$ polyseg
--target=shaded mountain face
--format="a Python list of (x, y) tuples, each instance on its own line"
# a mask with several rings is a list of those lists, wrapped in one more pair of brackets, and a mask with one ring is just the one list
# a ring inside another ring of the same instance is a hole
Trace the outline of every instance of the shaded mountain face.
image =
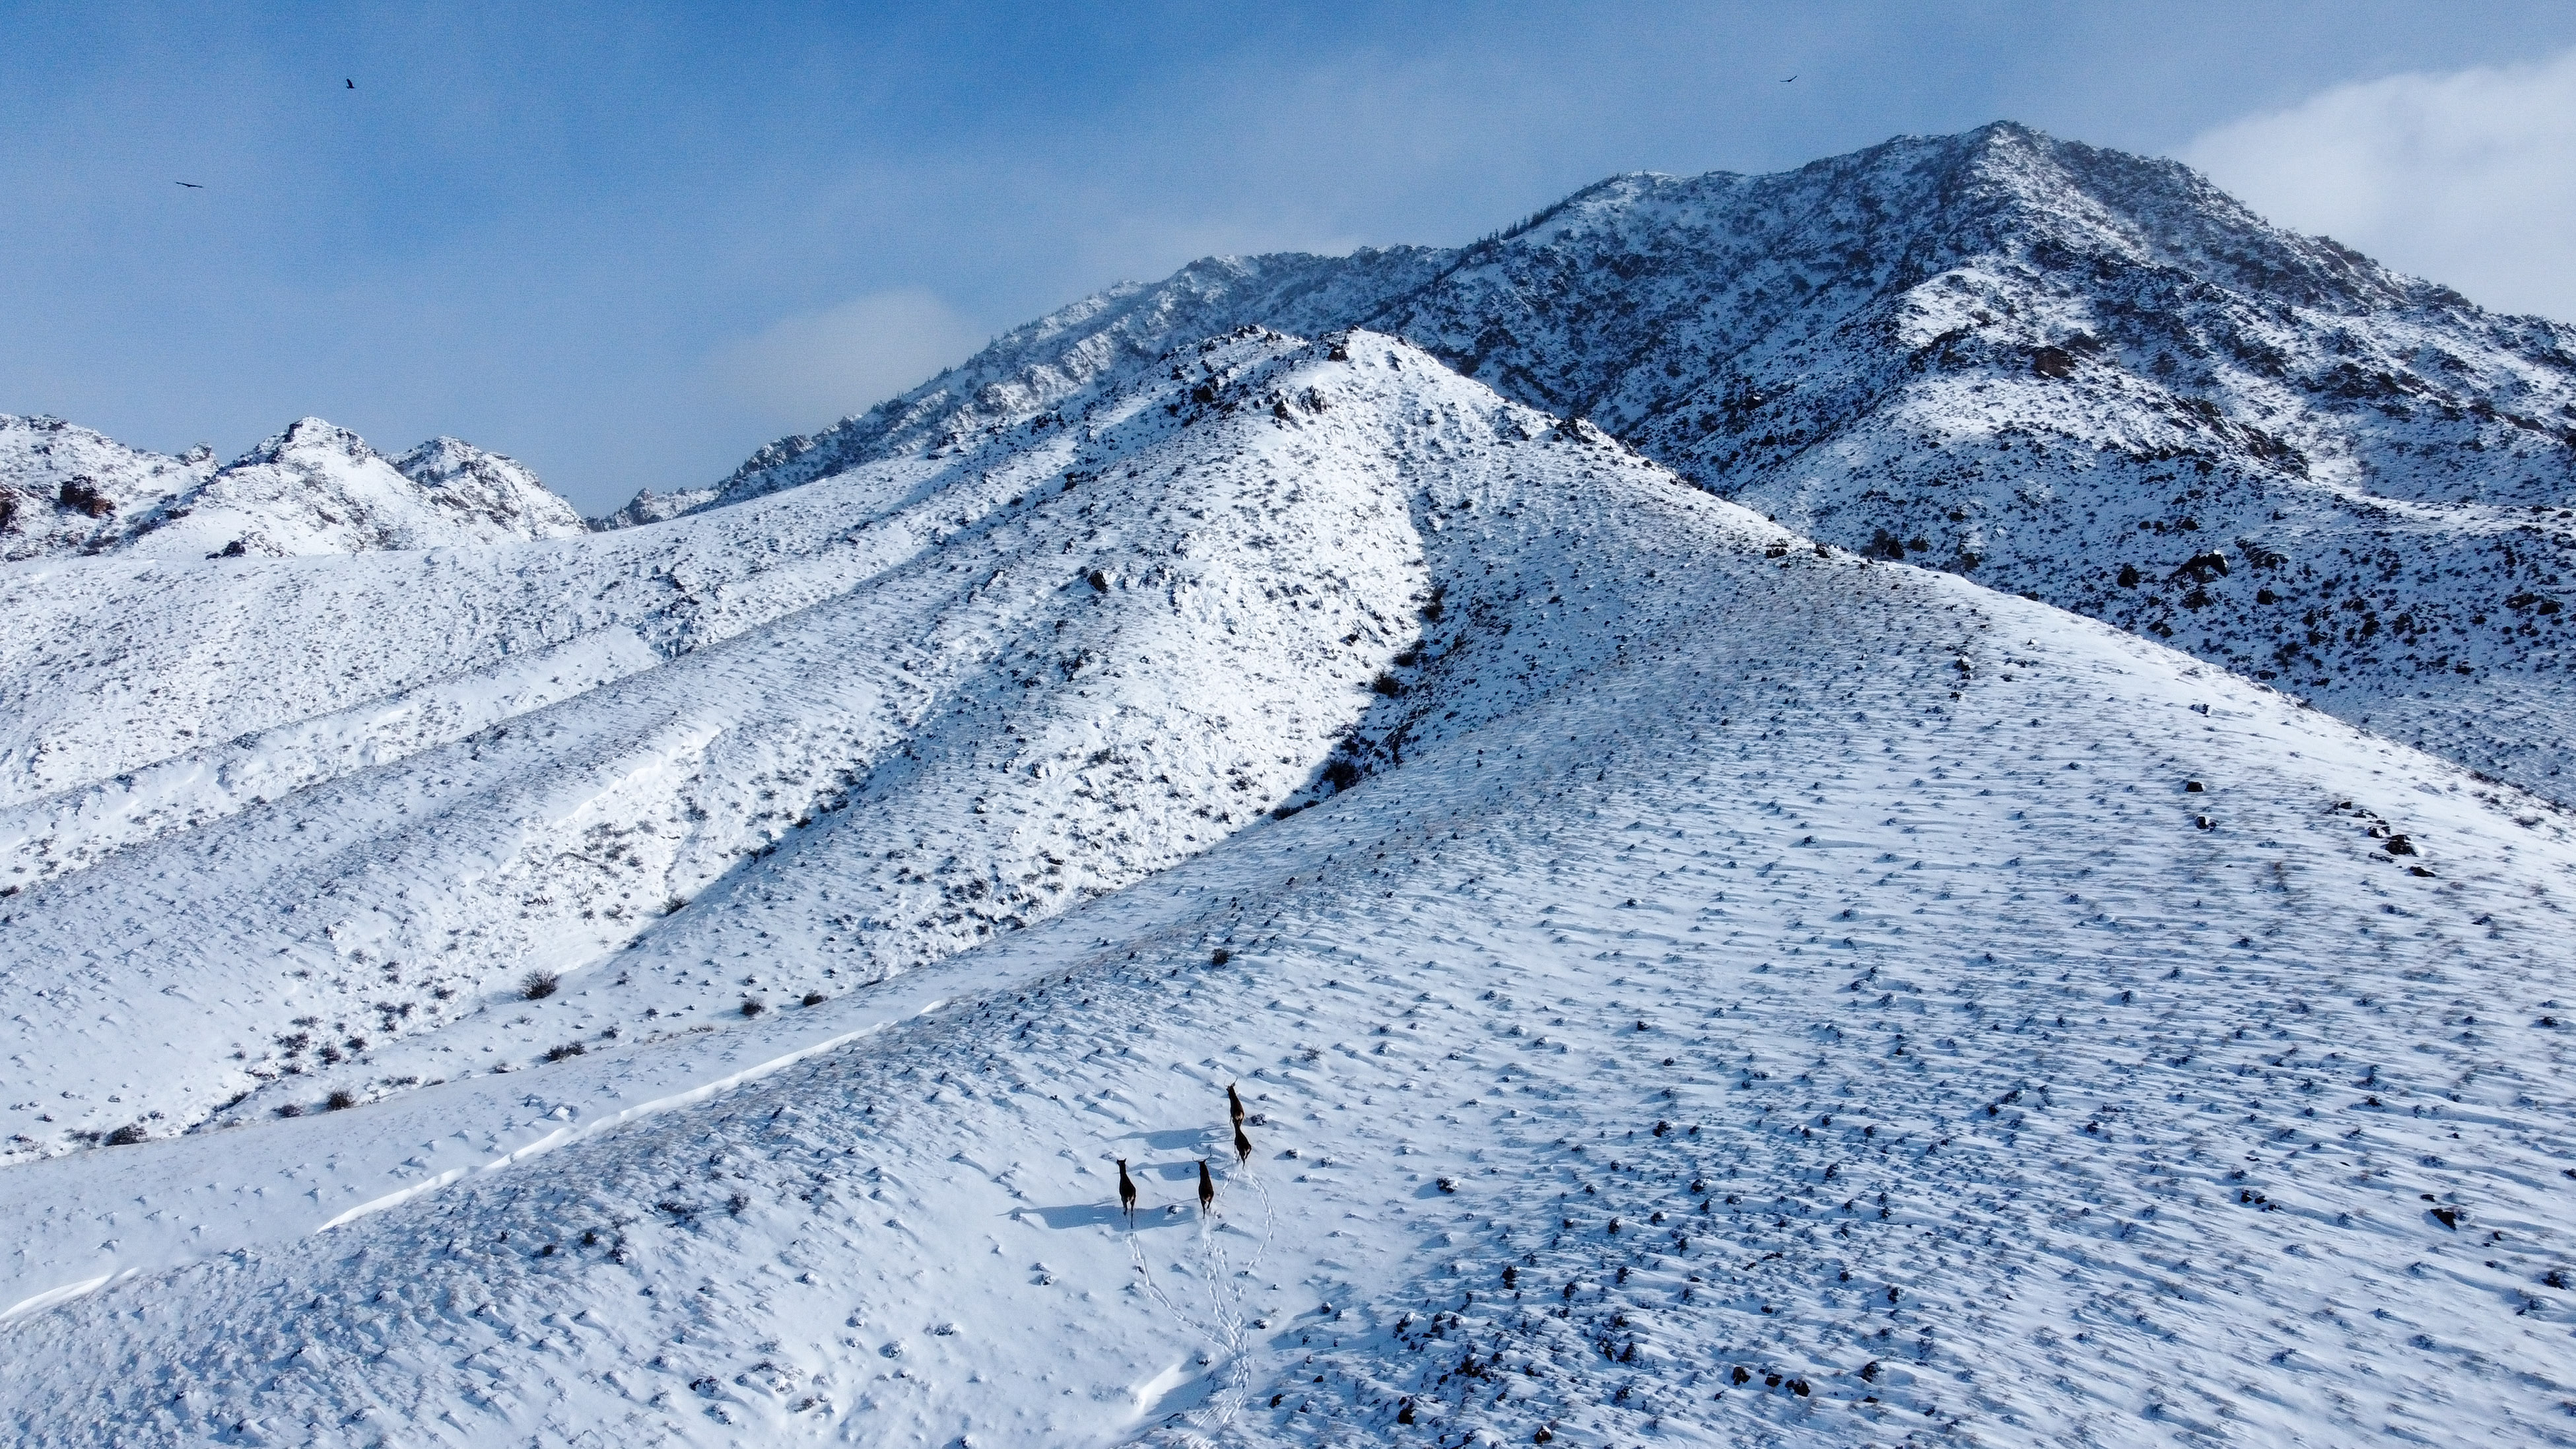
[(117, 554), (168, 559), (329, 554), (497, 543), (569, 536), (584, 529), (578, 514), (519, 462), (443, 436), (389, 460), (352, 433), (315, 418), (305, 418), (220, 469), (203, 446), (175, 459), (135, 449), (57, 419), (0, 417), (0, 561), (72, 554)]
[(2395, 274), (2335, 243), (2273, 228), (2186, 168), (1997, 125), (1953, 138), (1909, 138), (1773, 176), (1614, 177), (1507, 234), (1466, 248), (1203, 260), (1159, 284), (1115, 288), (1015, 332), (923, 387), (824, 433), (769, 446), (717, 489), (663, 501), (667, 508), (734, 502), (874, 459), (938, 452), (982, 431), (1069, 416), (1177, 341), (1248, 322), (1311, 334), (1354, 323), (1399, 333), (1521, 403), (1590, 419), (1700, 486), (1842, 546), (1956, 571), (2148, 634), (2382, 731), (2563, 799), (2576, 772), (2563, 682), (2576, 557), (2576, 333), (2554, 322), (2490, 315), (2445, 288)]

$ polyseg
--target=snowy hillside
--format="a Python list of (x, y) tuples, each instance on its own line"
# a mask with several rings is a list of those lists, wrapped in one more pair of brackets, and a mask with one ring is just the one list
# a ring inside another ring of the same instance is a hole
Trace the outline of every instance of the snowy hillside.
[(308, 417), (219, 470), (202, 447), (178, 459), (136, 450), (56, 419), (0, 417), (0, 562), (73, 554), (107, 553), (170, 559), (328, 554), (482, 544), (570, 536), (585, 528), (577, 513), (517, 461), (442, 436), (394, 460), (379, 455), (354, 433)]
[(21, 1443), (1617, 1444), (2576, 1442), (2576, 1150), (2566, 914), (2576, 850), (2562, 811), (2146, 640), (1959, 577), (1817, 545), (1576, 424), (1519, 406), (1384, 335), (1300, 339), (1251, 330), (1106, 368), (1060, 408), (655, 524), (508, 547), (283, 559), (91, 558), (0, 571), (0, 842), (0, 1055), (5, 1075), (0, 1414)]
[[(535, 551), (381, 555), (333, 565), (84, 566), (92, 587), (30, 577), (10, 604), (42, 624), (5, 664), (27, 686), (6, 825), (11, 878), (26, 883), (0, 933), (16, 962), (103, 930), (124, 936), (93, 969), (21, 971), (1, 987), (48, 1003), (0, 1028), (0, 1043), (71, 1097), (11, 1113), (21, 1150), (59, 1150), (77, 1131), (255, 1113), (343, 1084), (367, 1094), (560, 1046), (557, 1012), (522, 1022), (509, 1000), (527, 971), (614, 970), (649, 980), (605, 1027), (655, 1033), (660, 1014), (735, 1007), (744, 995), (847, 989), (1065, 908), (1193, 853), (1309, 786), (1411, 635), (1426, 584), (1404, 491), (1343, 483), (1410, 426), (1419, 389), (1296, 430), (1266, 415), (1195, 429), (1161, 410), (1173, 384), (1127, 397), (1092, 430), (957, 459), (934, 476), (899, 465), (653, 531), (589, 536)], [(766, 968), (755, 983), (710, 979), (701, 956), (786, 910), (837, 942), (833, 957)], [(1266, 389), (1294, 364), (1348, 374), (1302, 345), (1248, 338), (1194, 360)], [(156, 915), (188, 927), (119, 933), (134, 892), (180, 889)], [(151, 1039), (154, 1081), (133, 1083), (111, 1037)], [(750, 865), (780, 850), (787, 880), (821, 879), (810, 899)], [(361, 666), (317, 638), (353, 632), (374, 640)], [(201, 698), (157, 682), (203, 675), (219, 683)], [(118, 1020), (62, 1032), (94, 1006)]]
[(2336, 714), (2565, 801), (2572, 787), (2567, 600), (2576, 551), (2576, 333), (2545, 320), (2491, 316), (2443, 287), (2396, 275), (2332, 242), (2274, 229), (2180, 165), (2067, 143), (2006, 123), (1952, 138), (1907, 138), (1777, 175), (1625, 176), (1586, 189), (1509, 234), (1464, 248), (1205, 260), (1154, 286), (1121, 286), (1003, 337), (971, 362), (828, 432), (771, 445), (717, 489), (638, 501), (649, 516), (723, 503), (1065, 409), (1129, 379), (1163, 348), (1242, 323), (1306, 334), (1357, 324), (1404, 335), (1519, 402), (1591, 420), (1707, 489), (1837, 544), (1941, 568), (2103, 618), (2310, 699)]

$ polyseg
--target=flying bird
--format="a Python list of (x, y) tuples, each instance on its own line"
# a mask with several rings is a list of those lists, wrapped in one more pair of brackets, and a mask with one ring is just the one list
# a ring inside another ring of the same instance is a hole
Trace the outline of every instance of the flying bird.
[(1784, 78), (1782, 84), (1792, 83), (1798, 78), (1795, 74), (1790, 77)]
[(344, 78), (344, 86), (349, 89), (354, 89), (354, 80), (350, 79)]
[(201, 184), (182, 181), (174, 181), (174, 183), (185, 188), (194, 189), (207, 189)]

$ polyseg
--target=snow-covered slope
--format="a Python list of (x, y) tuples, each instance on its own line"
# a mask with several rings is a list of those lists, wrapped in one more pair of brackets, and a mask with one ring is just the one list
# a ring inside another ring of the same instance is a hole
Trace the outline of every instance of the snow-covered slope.
[(1509, 233), (1465, 248), (1201, 261), (1156, 286), (1117, 288), (1001, 338), (971, 362), (836, 429), (765, 448), (718, 489), (655, 500), (664, 511), (729, 502), (867, 461), (935, 451), (975, 432), (1077, 411), (1170, 344), (1243, 323), (1309, 334), (1355, 324), (1403, 334), (1515, 400), (1592, 420), (1700, 485), (1826, 540), (1956, 572), (2100, 617), (2297, 693), (2344, 717), (2564, 800), (2572, 773), (2567, 602), (2576, 540), (2576, 334), (2554, 322), (2489, 315), (2443, 287), (2396, 275), (2334, 243), (2273, 228), (2178, 164), (2096, 149), (2003, 123), (1953, 138), (1905, 138), (1773, 176), (1621, 176), (1587, 189)]
[[(15, 969), (0, 996), (51, 1003), (0, 1030), (55, 1099), (12, 1114), (20, 1150), (45, 1151), (140, 1120), (189, 1126), (231, 1100), (242, 1114), (329, 1088), (312, 1071), (353, 1053), (352, 1090), (455, 1074), (453, 1022), (509, 1060), (561, 1044), (506, 1004), (527, 971), (647, 973), (654, 983), (605, 1025), (649, 1031), (661, 1012), (868, 982), (1124, 885), (1195, 852), (1310, 787), (1415, 635), (1428, 588), (1399, 460), (1444, 432), (1421, 415), (1454, 412), (1474, 445), (1547, 433), (1547, 422), (1380, 340), (1367, 367), (1294, 340), (1247, 334), (1189, 354), (1194, 376), (1225, 378), (1228, 397), (1204, 408), (1169, 380), (1123, 396), (1080, 435), (1055, 428), (933, 465), (898, 463), (676, 523), (509, 551), (459, 550), (314, 563), (83, 563), (9, 580), (6, 606), (35, 626), (0, 649), (12, 693), (5, 869), (19, 891), (0, 930)], [(780, 849), (823, 883), (793, 906), (839, 946), (749, 983), (708, 976), (705, 953), (789, 905), (781, 884), (751, 864)], [(150, 1038), (153, 1083), (133, 1082), (112, 1038)], [(67, 977), (38, 959), (111, 941), (102, 958)], [(151, 921), (126, 928), (136, 890), (164, 899)], [(97, 1007), (116, 1023), (59, 1027)]]
[(55, 419), (0, 417), (0, 561), (101, 553), (172, 559), (330, 554), (484, 544), (571, 536), (586, 527), (576, 512), (521, 463), (450, 438), (435, 438), (397, 459), (384, 458), (355, 434), (310, 417), (218, 470), (203, 447), (176, 459), (136, 450)]
[[(2567, 1443), (2576, 1375), (2566, 911), (2576, 847), (2556, 809), (2147, 641), (1957, 577), (1821, 548), (1576, 425), (1523, 409), (1388, 338), (1240, 334), (1166, 354), (1088, 407), (650, 526), (513, 548), (224, 563), (91, 559), (16, 570), (0, 603), (54, 642), (0, 641), (13, 699), (83, 701), (8, 745), (19, 890), (0, 903), (11, 1165), (0, 1171), (5, 1422), (20, 1442), (869, 1443)], [(185, 664), (265, 688), (152, 699)], [(1143, 1197), (1132, 1227), (1116, 1206), (1121, 1158)], [(1225, 1087), (1252, 1113), (1235, 1157)]]

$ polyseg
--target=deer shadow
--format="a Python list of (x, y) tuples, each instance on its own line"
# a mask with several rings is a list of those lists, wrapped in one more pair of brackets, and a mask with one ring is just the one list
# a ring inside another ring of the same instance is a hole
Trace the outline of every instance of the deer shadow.
[[(1114, 1203), (1088, 1202), (1070, 1205), (1017, 1207), (1005, 1216), (1014, 1219), (1034, 1218), (1051, 1231), (1093, 1226), (1128, 1227), (1127, 1214)], [(1198, 1218), (1195, 1204), (1167, 1204), (1140, 1205), (1134, 1216), (1134, 1230), (1141, 1231), (1156, 1228), (1194, 1224)]]

